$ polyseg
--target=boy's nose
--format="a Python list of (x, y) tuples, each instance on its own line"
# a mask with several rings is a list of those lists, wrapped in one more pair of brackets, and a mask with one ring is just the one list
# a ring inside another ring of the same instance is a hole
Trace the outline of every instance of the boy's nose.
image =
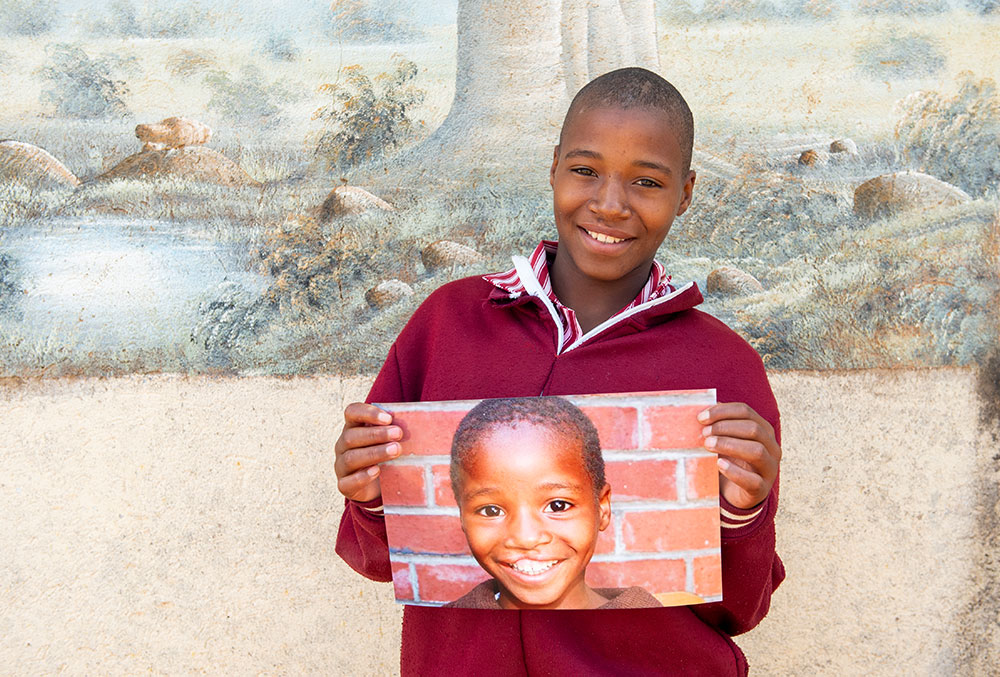
[(630, 209), (628, 205), (627, 194), (620, 182), (609, 177), (599, 183), (595, 194), (590, 202), (589, 207), (594, 214), (606, 220), (619, 220), (629, 217)]
[(510, 548), (521, 549), (531, 549), (551, 542), (552, 536), (539, 517), (529, 514), (516, 514), (510, 522), (505, 545)]

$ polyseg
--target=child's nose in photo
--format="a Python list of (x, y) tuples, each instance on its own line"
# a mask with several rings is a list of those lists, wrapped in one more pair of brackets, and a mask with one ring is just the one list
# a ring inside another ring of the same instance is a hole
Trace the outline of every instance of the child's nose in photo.
[(531, 515), (514, 515), (511, 521), (506, 543), (508, 547), (528, 549), (551, 542), (552, 536), (540, 519)]

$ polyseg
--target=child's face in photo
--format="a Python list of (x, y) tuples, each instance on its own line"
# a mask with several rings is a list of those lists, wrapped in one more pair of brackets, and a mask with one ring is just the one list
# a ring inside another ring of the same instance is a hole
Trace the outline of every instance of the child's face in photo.
[(559, 256), (568, 256), (559, 264), (571, 267), (573, 276), (592, 280), (615, 281), (635, 275), (644, 280), (657, 250), (669, 231), (674, 219), (685, 211), (690, 203), (695, 173), (684, 170), (685, 155), (673, 131), (670, 119), (661, 111), (642, 109), (598, 108), (584, 110), (572, 116), (564, 127), (560, 144), (555, 151), (549, 179), (553, 190), (554, 215), (559, 237)]
[(579, 441), (566, 439), (541, 426), (521, 422), (515, 427), (503, 425), (492, 430), (476, 444), (462, 469), (458, 500), (463, 528), (476, 561), (498, 582), (502, 608), (591, 608), (594, 594), (585, 584), (585, 570), (595, 550), (599, 532), (608, 526), (610, 519), (610, 488), (606, 483), (596, 497), (592, 481), (585, 468)]

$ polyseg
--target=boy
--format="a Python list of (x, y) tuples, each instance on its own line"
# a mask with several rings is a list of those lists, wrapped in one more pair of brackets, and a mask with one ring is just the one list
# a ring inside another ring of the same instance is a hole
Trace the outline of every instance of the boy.
[(586, 568), (596, 549), (599, 533), (607, 528), (611, 520), (610, 486), (605, 480), (603, 455), (595, 426), (579, 408), (560, 397), (485, 399), (470, 410), (460, 423), (453, 441), (450, 467), (452, 488), (459, 508), (463, 530), (474, 558), (494, 579), (482, 583), (448, 607), (486, 609), (618, 609), (662, 606), (655, 597), (638, 587), (623, 589), (593, 589), (585, 583)]
[[(760, 359), (750, 346), (719, 321), (693, 308), (703, 299), (693, 283), (674, 289), (654, 256), (674, 220), (689, 206), (696, 177), (690, 169), (694, 119), (678, 90), (654, 73), (632, 67), (603, 75), (582, 88), (569, 107), (549, 172), (559, 244), (542, 242), (529, 261), (515, 256), (515, 268), (505, 274), (459, 280), (443, 286), (426, 300), (397, 339), (369, 395), (369, 401), (406, 401), (716, 388), (720, 403), (699, 414), (706, 448), (718, 454), (722, 532), (723, 602), (695, 606), (594, 612), (521, 611), (501, 614), (475, 610), (407, 606), (404, 611), (401, 664), (403, 675), (631, 674), (746, 675), (746, 660), (729, 636), (752, 629), (767, 612), (772, 591), (785, 576), (773, 546), (779, 460), (778, 411)], [(336, 550), (356, 570), (376, 580), (391, 580), (378, 482), (378, 463), (398, 455), (401, 432), (387, 413), (357, 402), (345, 408), (345, 428), (335, 446), (338, 487), (347, 499)]]

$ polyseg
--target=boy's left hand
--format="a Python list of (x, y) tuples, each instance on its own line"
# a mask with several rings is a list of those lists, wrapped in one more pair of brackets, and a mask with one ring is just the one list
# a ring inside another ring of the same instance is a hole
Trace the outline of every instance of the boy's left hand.
[(734, 507), (746, 509), (755, 507), (766, 499), (777, 477), (782, 451), (776, 440), (773, 427), (745, 403), (719, 403), (698, 414), (698, 421), (704, 425), (703, 434), (705, 448), (717, 454), (720, 477), (720, 493)]

